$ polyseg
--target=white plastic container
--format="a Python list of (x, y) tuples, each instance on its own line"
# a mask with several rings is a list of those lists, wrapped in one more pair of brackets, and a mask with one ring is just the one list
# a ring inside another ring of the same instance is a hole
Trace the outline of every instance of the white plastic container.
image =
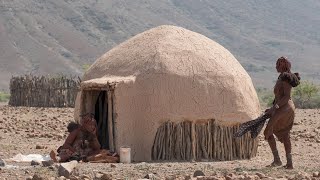
[(131, 163), (131, 149), (132, 148), (128, 147), (123, 146), (125, 147), (120, 147), (120, 163)]

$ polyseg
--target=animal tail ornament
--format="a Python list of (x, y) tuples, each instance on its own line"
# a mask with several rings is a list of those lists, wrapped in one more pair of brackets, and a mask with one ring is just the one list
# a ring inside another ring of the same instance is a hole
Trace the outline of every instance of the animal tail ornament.
[(251, 136), (253, 139), (257, 137), (261, 131), (266, 121), (266, 120), (270, 118), (270, 115), (264, 114), (255, 119), (244, 123), (240, 125), (239, 130), (235, 133), (234, 133), (233, 137), (240, 137), (244, 135), (245, 133), (250, 132)]

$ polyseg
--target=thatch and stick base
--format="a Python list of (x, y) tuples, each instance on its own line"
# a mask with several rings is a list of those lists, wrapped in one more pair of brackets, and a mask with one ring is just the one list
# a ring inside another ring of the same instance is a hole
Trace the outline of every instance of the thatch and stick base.
[(214, 120), (205, 120), (207, 121), (195, 122), (185, 121), (180, 123), (166, 122), (158, 128), (152, 149), (152, 160), (203, 160), (224, 161), (240, 159), (249, 159), (257, 155), (258, 138), (252, 139), (248, 133), (239, 138), (234, 138), (233, 134), (238, 130), (239, 126), (234, 126), (230, 127), (218, 125)]

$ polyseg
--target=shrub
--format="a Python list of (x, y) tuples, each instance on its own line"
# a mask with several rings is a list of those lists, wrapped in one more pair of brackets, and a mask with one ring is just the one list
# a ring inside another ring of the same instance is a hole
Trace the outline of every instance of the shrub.
[(9, 93), (1, 92), (0, 93), (0, 102), (8, 102), (10, 98), (10, 94)]
[[(309, 81), (301, 81), (300, 85), (292, 89), (292, 98), (294, 102), (296, 107), (304, 109), (309, 108), (311, 109), (316, 108), (320, 108), (320, 87)], [(257, 92), (261, 106), (263, 108), (272, 106), (272, 104), (274, 97), (272, 90), (271, 90), (264, 88), (257, 88)]]
[(297, 108), (318, 108), (320, 107), (320, 103), (319, 86), (316, 85), (311, 82), (307, 81), (302, 81), (300, 85), (293, 89), (293, 91), (292, 96), (294, 101)]
[(87, 71), (90, 67), (92, 65), (88, 64), (83, 64), (82, 66), (82, 70), (85, 71)]
[(257, 93), (260, 103), (262, 107), (263, 108), (264, 108), (272, 106), (272, 103), (274, 99), (274, 96), (272, 91), (268, 89), (264, 88), (257, 88)]

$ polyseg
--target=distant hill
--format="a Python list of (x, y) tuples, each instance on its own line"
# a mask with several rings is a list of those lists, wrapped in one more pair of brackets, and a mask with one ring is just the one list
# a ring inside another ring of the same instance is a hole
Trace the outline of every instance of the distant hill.
[(236, 0), (230, 1), (208, 0), (62, 0), (0, 0), (0, 89), (8, 90), (9, 80), (12, 75), (29, 73), (36, 74), (51, 74), (60, 73), (81, 75), (84, 69), (100, 56), (113, 47), (138, 33), (159, 25), (168, 24), (180, 26), (203, 34), (219, 43), (230, 50), (251, 75), (256, 87), (271, 87), (276, 76), (274, 65), (277, 57), (284, 55), (292, 59), (294, 71), (299, 71), (304, 79), (319, 81), (320, 58), (320, 1), (316, 0)]

